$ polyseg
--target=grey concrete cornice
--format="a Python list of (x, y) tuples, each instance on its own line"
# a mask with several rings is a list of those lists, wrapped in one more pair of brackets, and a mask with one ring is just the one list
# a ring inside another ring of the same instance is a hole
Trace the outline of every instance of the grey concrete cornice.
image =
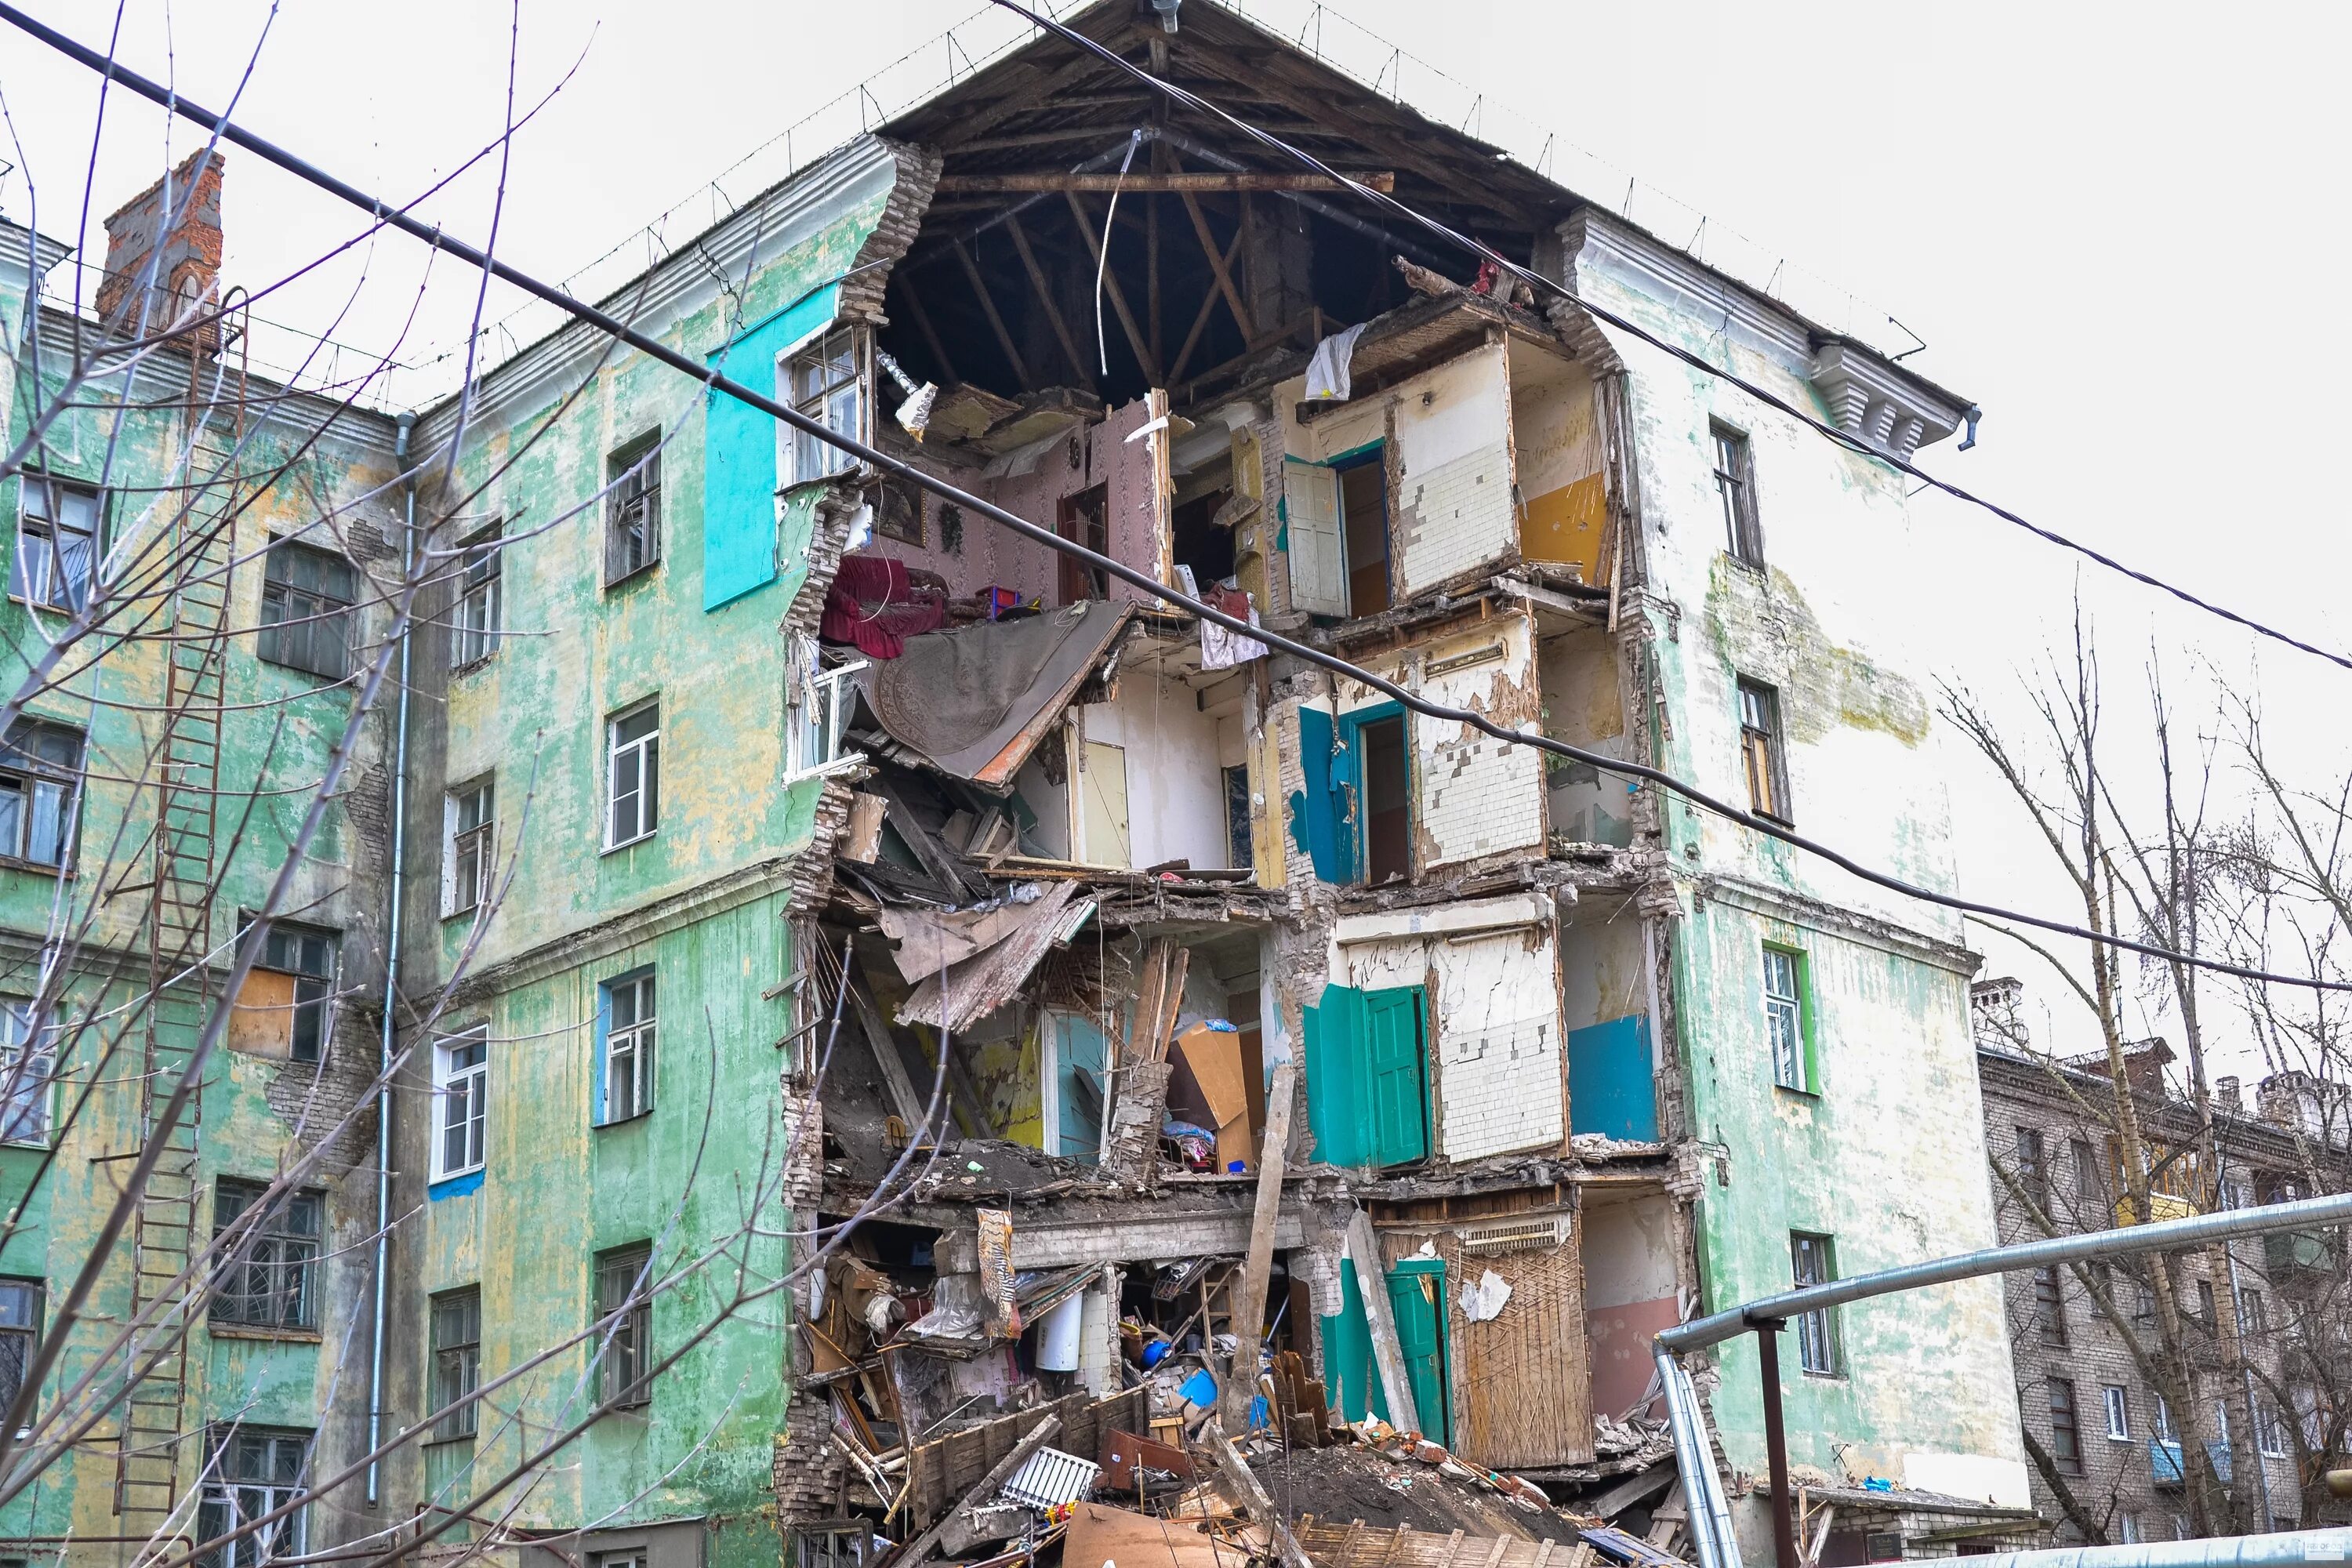
[(1757, 914), (1816, 930), (1948, 971), (1963, 978), (1972, 977), (1983, 964), (1982, 956), (1964, 946), (1794, 891), (1719, 873), (1703, 873), (1688, 880), (1695, 899), (1722, 903)]

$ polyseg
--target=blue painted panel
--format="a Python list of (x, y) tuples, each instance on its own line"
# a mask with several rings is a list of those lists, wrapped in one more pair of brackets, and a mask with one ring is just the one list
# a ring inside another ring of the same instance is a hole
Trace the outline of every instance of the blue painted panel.
[(436, 1202), (473, 1193), (482, 1186), (485, 1172), (479, 1168), (466, 1174), (430, 1184), (428, 1187), (428, 1199)]
[(1302, 1009), (1309, 1126), (1315, 1141), (1315, 1158), (1331, 1165), (1360, 1166), (1372, 1159), (1372, 1136), (1363, 1052), (1364, 994), (1356, 988), (1327, 984), (1317, 1005)]
[(1624, 1141), (1654, 1142), (1659, 1137), (1651, 1048), (1645, 1016), (1631, 1016), (1569, 1032), (1567, 1037), (1571, 1132), (1596, 1132)]
[(1329, 1398), (1349, 1421), (1361, 1421), (1370, 1414), (1386, 1421), (1391, 1416), (1374, 1364), (1367, 1315), (1355, 1269), (1350, 1265), (1341, 1269), (1342, 1310), (1338, 1314), (1320, 1318), (1325, 1373)]
[[(777, 424), (769, 415), (714, 393), (707, 395), (703, 525), (703, 602), (706, 611), (717, 609), (774, 581), (777, 575)], [(836, 311), (838, 285), (829, 285), (751, 328), (709, 359), (731, 378), (765, 391), (774, 385), (774, 360), (833, 321)]]
[(1339, 745), (1331, 716), (1318, 710), (1302, 706), (1298, 711), (1300, 760), (1304, 788), (1290, 796), (1290, 826), (1295, 844), (1311, 857), (1318, 878), (1334, 884), (1358, 880), (1353, 826), (1349, 808), (1351, 781), (1347, 751)]
[(1108, 1045), (1105, 1034), (1093, 1021), (1080, 1015), (1053, 1015), (1058, 1028), (1055, 1060), (1059, 1155), (1088, 1164), (1098, 1163), (1100, 1126)]

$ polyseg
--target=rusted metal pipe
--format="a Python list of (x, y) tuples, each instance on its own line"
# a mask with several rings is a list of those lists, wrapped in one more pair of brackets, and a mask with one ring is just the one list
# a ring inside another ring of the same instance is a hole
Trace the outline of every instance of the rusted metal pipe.
[(1795, 1540), (1780, 1384), (1778, 1340), (1785, 1322), (1769, 1319), (1754, 1324), (1759, 1358), (1763, 1418), (1769, 1479), (1776, 1568), (1801, 1568)]

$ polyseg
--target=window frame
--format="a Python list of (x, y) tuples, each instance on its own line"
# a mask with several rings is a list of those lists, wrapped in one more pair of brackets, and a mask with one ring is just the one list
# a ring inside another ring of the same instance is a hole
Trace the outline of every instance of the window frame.
[(1749, 434), (1723, 421), (1709, 420), (1712, 470), (1725, 521), (1724, 552), (1742, 564), (1760, 571), (1766, 567), (1764, 543), (1756, 496), (1752, 442)]
[[(47, 1148), (51, 1140), (56, 1078), (57, 1030), (39, 1012), (37, 998), (0, 994), (0, 1143)], [(24, 1119), (29, 1114), (37, 1123), (27, 1130)], [(19, 1063), (30, 1064), (20, 1071)]]
[[(867, 439), (869, 380), (866, 335), (860, 324), (835, 320), (777, 355), (777, 372), (782, 401), (837, 434)], [(854, 472), (857, 460), (845, 452), (795, 428), (779, 426), (781, 489)], [(823, 372), (822, 384), (810, 391), (803, 388), (803, 365), (835, 368)], [(803, 452), (827, 454), (812, 471), (803, 471)], [(839, 421), (845, 392), (850, 428), (843, 429)], [(846, 376), (837, 376), (838, 366), (845, 362), (849, 368)]]
[(2051, 1455), (2053, 1465), (2063, 1473), (2074, 1476), (2084, 1474), (2085, 1467), (2081, 1431), (2081, 1416), (2078, 1393), (2073, 1379), (2050, 1375), (2044, 1379), (2051, 1433)]
[(2070, 1343), (2063, 1272), (2058, 1265), (2047, 1265), (2032, 1270), (2031, 1276), (2035, 1325), (2042, 1343), (2047, 1347), (2066, 1348)]
[[(78, 614), (87, 607), (90, 587), (106, 539), (110, 493), (105, 487), (38, 469), (20, 471), (15, 548), (12, 552), (8, 596), (30, 609), (67, 616)], [(40, 588), (54, 589), (60, 572), (70, 590), (76, 584), (69, 557), (58, 542), (59, 533), (81, 536), (85, 541), (79, 584), (80, 603), (35, 594), (36, 585), (26, 570), (30, 542), (37, 537), (46, 542), (39, 558), (44, 567)], [(58, 496), (74, 496), (90, 502), (89, 527), (86, 530), (59, 517)], [(36, 493), (42, 498), (38, 513), (34, 510)]]
[(1784, 826), (1793, 825), (1784, 728), (1778, 687), (1743, 675), (1735, 677), (1736, 719), (1738, 726), (1742, 771), (1748, 788), (1751, 814)]
[[(320, 1329), (319, 1265), (324, 1250), (326, 1194), (322, 1188), (299, 1188), (270, 1194), (271, 1183), (222, 1174), (214, 1183), (212, 1232), (215, 1242), (258, 1205), (265, 1205), (260, 1219), (247, 1226), (242, 1239), (225, 1257), (215, 1259), (205, 1306), (210, 1326), (273, 1333), (316, 1333)], [(303, 1213), (310, 1216), (310, 1228), (300, 1228), (291, 1221)], [(241, 1289), (231, 1289), (226, 1281), (234, 1274)]]
[(1223, 787), (1226, 821), (1227, 851), (1231, 868), (1245, 869), (1255, 866), (1255, 811), (1249, 782), (1249, 765), (1244, 763), (1220, 767), (1220, 781)]
[(450, 611), (450, 662), (452, 674), (464, 674), (494, 658), (501, 644), (503, 628), (503, 524), (494, 521), (460, 542), (459, 553), (453, 563), (455, 595)]
[[(1813, 1009), (1811, 997), (1808, 955), (1804, 949), (1769, 941), (1761, 944), (1761, 994), (1775, 1087), (1817, 1099), (1822, 1091), (1815, 1051)], [(1797, 1082), (1783, 1075), (1780, 1016), (1775, 1010), (1775, 1004), (1786, 1004), (1791, 1030), (1790, 1064)], [(1792, 992), (1785, 996), (1774, 994), (1773, 959), (1787, 960)]]
[(2046, 1136), (2042, 1129), (2016, 1124), (2012, 1129), (2011, 1169), (2014, 1178), (2025, 1196), (2045, 1215), (2050, 1215), (2053, 1192)]
[[(88, 732), (82, 728), (29, 715), (21, 715), (0, 738), (0, 792), (13, 792), (16, 797), (14, 826), (0, 826), (0, 864), (47, 875), (69, 876), (76, 867), (87, 764)], [(44, 858), (32, 839), (43, 819), (42, 802), (49, 798), (55, 859)], [(73, 754), (70, 765), (41, 754), (43, 741), (68, 742)]]
[[(245, 1522), (309, 1496), (308, 1470), (316, 1432), (230, 1423), (215, 1425), (200, 1483), (197, 1535), (200, 1540), (215, 1540)], [(198, 1560), (199, 1568), (253, 1568), (282, 1558), (304, 1555), (308, 1546), (308, 1508), (301, 1508), (224, 1548), (209, 1552)], [(230, 1475), (228, 1455), (241, 1440), (264, 1445), (266, 1477)], [(281, 1479), (277, 1472), (283, 1459), (276, 1445), (290, 1442), (299, 1445), (299, 1456), (292, 1479)]]
[[(435, 1113), (432, 1119), (431, 1181), (436, 1183), (460, 1178), (485, 1170), (487, 1159), (488, 1028), (485, 1023), (436, 1038), (433, 1047), (433, 1083)], [(470, 1159), (452, 1165), (446, 1159), (449, 1134), (462, 1125), (468, 1129), (464, 1140)], [(463, 1081), (466, 1088), (465, 1116), (454, 1121), (452, 1092)], [(461, 1063), (458, 1058), (478, 1047), (479, 1059)]]
[[(295, 981), (293, 1011), (289, 1028), (289, 1059), (310, 1066), (320, 1062), (331, 1048), (334, 1005), (340, 973), (341, 931), (298, 922), (272, 920), (254, 968), (291, 976)], [(305, 943), (316, 941), (325, 949), (326, 967), (323, 974), (270, 961), (271, 949), (278, 943)], [(306, 1051), (302, 1039), (306, 1022), (313, 1026), (313, 1037)]]
[[(474, 915), (488, 899), (495, 858), (497, 829), (495, 773), (486, 773), (445, 792), (442, 919)], [(467, 825), (467, 802), (473, 800), (486, 801), (479, 816), (470, 826)], [(470, 877), (463, 868), (470, 858), (472, 868)]]
[(845, 748), (850, 706), (845, 689), (849, 678), (867, 668), (870, 661), (860, 658), (825, 668), (816, 639), (795, 636), (793, 642), (795, 678), (788, 700), (786, 783), (827, 776), (863, 765), (865, 753)]
[[(438, 1412), (428, 1442), (444, 1442), (473, 1438), (478, 1434), (478, 1400), (453, 1411), (447, 1408), (479, 1387), (481, 1334), (479, 1286), (474, 1285), (434, 1293), (428, 1300), (428, 1371), (431, 1403), (428, 1413)], [(445, 1324), (470, 1330), (470, 1337), (444, 1337)]]
[[(347, 556), (290, 536), (272, 539), (265, 550), (260, 619), (255, 647), (257, 660), (336, 684), (352, 679), (351, 642), (359, 595), (359, 569)], [(337, 599), (331, 593), (276, 575), (280, 563), (308, 560), (321, 567), (338, 568), (347, 575), (344, 598)], [(289, 594), (316, 602), (298, 615), (288, 615)], [(332, 670), (318, 662), (320, 644), (335, 649)], [(299, 652), (309, 656), (309, 662), (288, 647), (289, 627), (304, 641)]]
[[(0, 1414), (12, 1405), (24, 1385), (25, 1376), (38, 1352), (45, 1327), (47, 1280), (29, 1277), (0, 1276)], [(24, 1310), (18, 1314), (9, 1294), (14, 1291), (24, 1291)], [(5, 1320), (19, 1314), (28, 1321), (16, 1323)]]
[[(1841, 1379), (1844, 1374), (1842, 1342), (1836, 1308), (1821, 1308), (1795, 1315), (1791, 1321), (1798, 1332), (1799, 1363), (1805, 1376)], [(1791, 1231), (1790, 1235), (1792, 1287), (1801, 1289), (1810, 1285), (1830, 1283), (1838, 1279), (1834, 1237), (1827, 1233)], [(1810, 1270), (1804, 1266), (1809, 1249), (1817, 1260), (1818, 1268)]]
[[(661, 703), (657, 695), (609, 713), (604, 724), (605, 784), (604, 853), (617, 851), (653, 837), (659, 829)], [(619, 785), (620, 764), (625, 752), (635, 754), (636, 782), (630, 793), (636, 804), (632, 816), (633, 833), (624, 837), (618, 834), (621, 791)], [(620, 740), (622, 726), (647, 713), (654, 715), (651, 731), (625, 742)]]
[(2254, 1401), (2255, 1446), (2258, 1453), (2266, 1458), (2287, 1458), (2291, 1452), (2284, 1416), (2274, 1399), (2257, 1397)]
[[(648, 965), (599, 984), (599, 1043), (594, 1126), (610, 1128), (650, 1114), (656, 1106), (656, 1082), (658, 1062), (658, 991), (656, 971)], [(630, 999), (630, 1022), (616, 1028), (614, 1022), (623, 997)], [(629, 1087), (625, 1100), (615, 1097), (614, 1084), (625, 1081)]]
[(2105, 1384), (2101, 1387), (2106, 1436), (2110, 1441), (2127, 1443), (2133, 1441), (2129, 1411), (2129, 1390), (2126, 1385)]
[[(661, 459), (663, 453), (663, 433), (657, 426), (631, 439), (607, 455), (604, 542), (604, 586), (608, 590), (636, 579), (658, 566), (664, 558)], [(640, 542), (644, 556), (630, 564), (631, 551), (623, 546)]]
[(605, 1249), (595, 1254), (591, 1275), (594, 1291), (592, 1323), (602, 1323), (626, 1304), (627, 1311), (596, 1336), (592, 1347), (598, 1381), (599, 1407), (605, 1409), (641, 1407), (651, 1403), (651, 1290), (638, 1290), (640, 1281), (649, 1285), (652, 1247), (649, 1240)]

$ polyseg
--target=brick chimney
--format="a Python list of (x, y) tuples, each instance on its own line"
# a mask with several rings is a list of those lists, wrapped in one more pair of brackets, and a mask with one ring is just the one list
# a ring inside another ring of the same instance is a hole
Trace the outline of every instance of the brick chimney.
[[(221, 197), (225, 162), (217, 152), (199, 151), (104, 221), (110, 245), (95, 303), (108, 328), (124, 334), (159, 332), (194, 302), (216, 296), (223, 255)], [(149, 279), (152, 260), (152, 283), (142, 323), (137, 289)], [(204, 333), (206, 347), (218, 345), (217, 325)]]
[(2241, 1079), (2234, 1076), (2221, 1076), (2214, 1080), (2215, 1098), (2221, 1110), (2230, 1114), (2242, 1114), (2243, 1108)]

